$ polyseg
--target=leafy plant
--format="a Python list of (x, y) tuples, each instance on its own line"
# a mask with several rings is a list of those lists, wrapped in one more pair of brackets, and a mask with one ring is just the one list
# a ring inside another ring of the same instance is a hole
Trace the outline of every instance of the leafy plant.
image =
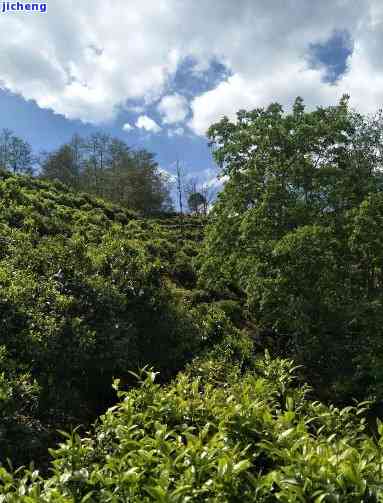
[(366, 435), (362, 407), (341, 409), (306, 400), (307, 387), (295, 387), (293, 363), (287, 360), (273, 360), (267, 356), (259, 359), (254, 370), (243, 375), (235, 374), (225, 383), (214, 384), (197, 376), (192, 378), (182, 373), (171, 385), (164, 387), (156, 384), (156, 373), (148, 368), (137, 375), (139, 388), (128, 392), (118, 391), (121, 402), (106, 412), (93, 433), (83, 438), (75, 432), (66, 435), (66, 440), (53, 452), (52, 475), (44, 480), (37, 472), (27, 471), (11, 474), (2, 468), (0, 492), (8, 502), (17, 497), (19, 502), (82, 501), (146, 502), (221, 501), (288, 502), (303, 501), (332, 502), (381, 501), (383, 495), (382, 476), (383, 471), (382, 436), (376, 444)]

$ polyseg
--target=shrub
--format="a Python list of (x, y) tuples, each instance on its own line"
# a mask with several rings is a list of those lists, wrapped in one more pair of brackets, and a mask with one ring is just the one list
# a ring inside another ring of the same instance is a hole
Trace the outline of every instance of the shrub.
[[(201, 342), (197, 323), (173, 295), (165, 280), (165, 273), (170, 273), (169, 263), (175, 251), (161, 235), (161, 229), (151, 223), (137, 220), (128, 212), (86, 195), (76, 195), (64, 192), (61, 186), (24, 177), (6, 177), (0, 180), (0, 192), (3, 207), (0, 213), (0, 346), (4, 346), (9, 360), (15, 362), (13, 375), (9, 378), (7, 365), (0, 360), (0, 374), (4, 372), (3, 388), (9, 390), (7, 404), (14, 409), (1, 419), (0, 428), (9, 433), (0, 439), (1, 455), (10, 455), (12, 449), (6, 446), (13, 444), (14, 463), (29, 461), (30, 441), (20, 441), (20, 434), (11, 434), (11, 422), (18, 428), (24, 416), (22, 402), (16, 398), (16, 390), (30, 382), (35, 383), (39, 391), (26, 415), (28, 424), (40, 425), (42, 439), (54, 429), (70, 423), (75, 424), (92, 419), (116, 398), (110, 386), (114, 376), (127, 379), (128, 371), (149, 364), (161, 370), (163, 378), (169, 378), (181, 368)], [(126, 226), (119, 223), (122, 214), (130, 221)], [(17, 452), (25, 450), (24, 460)], [(25, 391), (26, 405), (29, 400)]]
[(364, 422), (360, 418), (361, 408), (338, 409), (305, 400), (307, 388), (294, 386), (294, 365), (286, 360), (271, 360), (267, 357), (257, 363), (255, 371), (242, 376), (234, 375), (228, 383), (217, 385), (181, 374), (174, 383), (166, 387), (155, 384), (156, 373), (147, 370), (139, 376), (139, 389), (118, 393), (122, 402), (107, 412), (91, 435), (81, 439), (77, 433), (69, 434), (65, 443), (53, 452), (52, 475), (44, 480), (37, 472), (25, 471), (14, 475), (1, 468), (0, 493), (6, 501), (16, 500), (24, 503), (60, 501), (65, 502), (85, 501), (100, 502), (201, 501), (222, 502), (245, 501), (253, 502), (340, 501), (345, 502), (380, 501), (383, 495), (381, 483), (383, 465), (381, 436), (377, 445), (366, 435)]
[(215, 306), (223, 311), (231, 321), (233, 323), (236, 325), (240, 325), (243, 321), (244, 317), (244, 310), (239, 301), (231, 300), (221, 300), (214, 303)]

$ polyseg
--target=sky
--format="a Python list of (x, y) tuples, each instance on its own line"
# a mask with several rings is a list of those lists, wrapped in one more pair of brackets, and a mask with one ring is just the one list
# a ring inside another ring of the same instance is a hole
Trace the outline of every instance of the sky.
[(251, 109), (279, 101), (287, 111), (297, 95), (302, 96), (308, 107), (335, 104), (345, 92), (351, 96), (351, 105), (364, 113), (373, 113), (383, 105), (383, 2), (378, 0), (224, 0), (46, 0), (46, 11), (0, 11), (0, 128), (7, 127), (30, 142), (36, 151), (56, 149), (76, 132), (84, 136), (101, 130), (120, 138), (135, 148), (145, 148), (155, 153), (162, 169), (173, 173), (176, 159), (180, 160), (187, 174), (218, 187), (217, 172), (205, 137), (208, 127), (225, 115), (233, 118), (239, 109)]

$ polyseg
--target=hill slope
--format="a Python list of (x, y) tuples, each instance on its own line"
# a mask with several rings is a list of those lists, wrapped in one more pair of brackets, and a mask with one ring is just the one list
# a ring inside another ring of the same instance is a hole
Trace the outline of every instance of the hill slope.
[[(72, 193), (63, 185), (49, 183), (32, 178), (1, 173), (0, 180), (0, 358), (3, 375), (2, 443), (3, 459), (8, 456), (17, 462), (32, 459), (36, 450), (45, 449), (46, 436), (60, 425), (74, 424), (91, 419), (114, 399), (111, 388), (112, 377), (126, 375), (128, 371), (150, 363), (162, 370), (165, 377), (181, 368), (194, 346), (199, 345), (197, 323), (173, 292), (175, 284), (193, 286), (195, 279), (190, 259), (196, 252), (193, 232), (186, 238), (179, 236), (176, 217), (158, 223), (141, 219), (133, 213), (85, 194)], [(195, 221), (197, 232), (201, 226)]]
[[(11, 471), (0, 466), (0, 500), (25, 503), (42, 502), (170, 502), (283, 502), (383, 501), (383, 453), (382, 427), (372, 439), (366, 426), (364, 405), (341, 410), (309, 400), (309, 388), (298, 381), (293, 362), (260, 355), (252, 338), (248, 336), (241, 303), (232, 292), (198, 291), (194, 259), (200, 247), (204, 225), (199, 219), (168, 216), (154, 220), (141, 219), (137, 215), (84, 194), (69, 193), (64, 186), (3, 174), (0, 178), (0, 442), (2, 461), (9, 457), (15, 466), (34, 460), (40, 469)], [(56, 429), (88, 424), (102, 413), (98, 422), (87, 434), (84, 427), (65, 435), (66, 441), (51, 451), (53, 459), (49, 461), (47, 448), (57, 443)]]

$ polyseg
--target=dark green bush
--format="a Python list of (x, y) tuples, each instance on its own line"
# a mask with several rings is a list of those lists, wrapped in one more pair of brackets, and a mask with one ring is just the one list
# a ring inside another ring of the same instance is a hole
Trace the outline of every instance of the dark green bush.
[[(0, 420), (8, 434), (0, 437), (1, 458), (8, 454), (16, 464), (23, 457), (18, 455), (18, 449), (25, 452), (24, 462), (30, 460), (31, 445), (10, 429), (13, 420), (15, 428), (22, 422), (34, 425), (43, 424), (49, 432), (68, 423), (75, 424), (92, 419), (116, 398), (110, 385), (114, 377), (126, 378), (128, 371), (149, 364), (161, 370), (163, 378), (168, 378), (181, 368), (201, 342), (197, 322), (174, 297), (166, 282), (175, 249), (164, 237), (162, 229), (150, 222), (134, 219), (131, 213), (88, 196), (64, 192), (60, 186), (24, 177), (6, 177), (0, 180), (1, 209), (0, 214), (0, 345), (5, 348), (9, 360), (15, 362), (14, 376), (9, 378), (6, 365), (0, 362), (0, 370), (13, 390), (19, 389), (17, 383), (25, 383), (24, 373), (38, 386), (39, 394), (34, 399), (35, 407), (27, 407), (25, 415), (15, 391), (10, 392), (6, 402), (15, 408)], [(121, 225), (122, 214), (129, 224)], [(47, 436), (41, 426), (42, 438)]]
[(0, 264), (0, 276), (1, 342), (14, 357), (26, 364), (33, 361), (33, 373), (51, 397), (67, 407), (78, 407), (75, 398), (78, 390), (82, 390), (80, 400), (99, 398), (108, 390), (113, 375), (119, 375), (148, 362), (153, 363), (164, 370), (180, 368), (184, 354), (197, 338), (192, 320), (176, 306), (162, 282), (159, 265), (152, 262), (142, 247), (124, 237), (122, 232), (117, 226), (104, 235), (98, 244), (92, 244), (77, 236), (65, 240), (58, 238), (44, 238), (37, 244), (32, 244), (25, 235), (15, 236), (8, 256)]
[(195, 287), (196, 283), (196, 272), (192, 262), (191, 258), (186, 255), (183, 251), (179, 251), (175, 257), (175, 261), (173, 265), (172, 275), (176, 281), (187, 287), (191, 288)]
[(242, 324), (244, 317), (244, 310), (242, 306), (239, 301), (231, 300), (221, 300), (214, 303), (214, 307), (215, 306), (223, 311), (232, 322), (236, 325)]

